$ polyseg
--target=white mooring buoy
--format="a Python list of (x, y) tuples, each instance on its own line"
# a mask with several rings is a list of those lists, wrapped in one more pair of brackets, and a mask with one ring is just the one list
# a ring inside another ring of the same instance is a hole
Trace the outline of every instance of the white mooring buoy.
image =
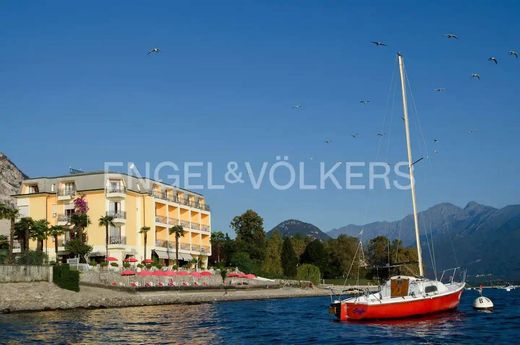
[(483, 310), (492, 310), (494, 306), (492, 301), (488, 298), (482, 295), (482, 285), (480, 288), (480, 295), (478, 298), (477, 297), (473, 303), (473, 307), (474, 309)]

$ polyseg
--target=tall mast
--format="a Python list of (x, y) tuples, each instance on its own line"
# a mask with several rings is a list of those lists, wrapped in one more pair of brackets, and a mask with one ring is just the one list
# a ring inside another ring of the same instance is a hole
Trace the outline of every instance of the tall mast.
[(413, 162), (411, 146), (408, 113), (406, 90), (405, 78), (404, 71), (404, 64), (403, 57), (399, 52), (398, 57), (400, 73), (403, 105), (404, 119), (406, 138), (409, 169), (411, 188), (412, 201), (416, 243), (418, 258), (419, 275), (423, 277), (424, 273), (423, 270), (422, 255), (419, 232), (419, 225), (417, 211), (415, 189), (415, 182), (413, 170)]

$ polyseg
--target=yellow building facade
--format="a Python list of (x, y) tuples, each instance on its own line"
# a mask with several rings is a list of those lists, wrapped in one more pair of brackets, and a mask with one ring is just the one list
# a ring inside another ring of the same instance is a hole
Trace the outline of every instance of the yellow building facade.
[[(91, 223), (85, 230), (87, 241), (93, 248), (89, 259), (105, 257), (105, 227), (98, 225), (100, 216), (112, 215), (114, 225), (109, 228), (109, 255), (120, 260), (130, 257), (135, 257), (140, 261), (145, 258), (145, 235), (139, 231), (144, 227), (150, 228), (146, 235), (146, 258), (151, 258), (170, 265), (175, 258), (175, 237), (169, 234), (169, 228), (175, 225), (182, 225), (185, 233), (179, 240), (179, 260), (188, 262), (195, 258), (202, 260), (203, 266), (207, 266), (207, 259), (211, 254), (211, 213), (204, 197), (200, 194), (160, 182), (145, 178), (140, 178), (120, 173), (97, 172), (76, 174), (53, 177), (46, 177), (24, 180), (19, 194), (15, 195), (21, 217), (30, 217), (35, 220), (44, 219), (52, 225), (60, 225), (70, 228), (70, 217), (74, 212), (74, 199), (83, 196), (89, 207), (88, 213)], [(70, 237), (68, 233), (58, 238), (58, 253), (55, 253), (54, 238), (47, 239), (47, 249), (50, 260), (55, 260), (67, 255), (64, 245)]]

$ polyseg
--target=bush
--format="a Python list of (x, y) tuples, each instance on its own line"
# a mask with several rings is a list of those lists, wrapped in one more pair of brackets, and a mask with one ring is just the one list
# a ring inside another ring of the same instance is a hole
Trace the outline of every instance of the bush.
[(145, 266), (142, 264), (137, 264), (137, 268), (143, 269), (142, 268)]
[(55, 284), (61, 288), (66, 289), (73, 291), (79, 292), (79, 272), (71, 270), (68, 264), (63, 264), (54, 266), (53, 271), (53, 280), (54, 284)]
[(119, 266), (117, 262), (112, 262), (109, 264), (113, 267), (118, 267)]
[(95, 260), (91, 260), (89, 263), (89, 265), (94, 267), (97, 266), (97, 262)]
[(48, 257), (47, 256), (44, 252), (40, 251), (26, 251), (17, 259), (17, 263), (19, 264), (30, 265), (42, 265), (42, 264), (47, 262), (48, 261)]
[(319, 284), (320, 278), (320, 271), (318, 267), (311, 264), (303, 264), (297, 268), (297, 279), (300, 280), (306, 280), (310, 281), (315, 285)]
[(100, 266), (103, 267), (107, 267), (108, 266), (108, 262), (104, 261), (100, 263)]
[(152, 267), (152, 264), (146, 264), (146, 267), (149, 271)]
[(156, 268), (160, 270), (161, 268), (162, 270), (163, 265), (159, 264), (158, 265), (157, 263)]
[(130, 267), (130, 263), (126, 262), (124, 262), (123, 265), (124, 268), (129, 268)]
[(237, 252), (232, 256), (231, 261), (231, 266), (233, 266), (237, 267), (240, 271), (248, 273), (252, 273), (255, 269), (255, 265), (253, 261), (250, 257), (248, 253), (244, 252)]

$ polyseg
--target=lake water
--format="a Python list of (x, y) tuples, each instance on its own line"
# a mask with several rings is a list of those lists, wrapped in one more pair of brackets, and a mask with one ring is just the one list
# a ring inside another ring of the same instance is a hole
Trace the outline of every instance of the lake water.
[(406, 344), (417, 343), (440, 344), (450, 343), (465, 344), (479, 344), (484, 342), (494, 344), (520, 344), (520, 289), (509, 292), (502, 290), (485, 290), (485, 295), (491, 298), (495, 304), (495, 310), (490, 313), (474, 311), (471, 304), (478, 295), (477, 291), (465, 291), (458, 311), (432, 317), (403, 321), (361, 323), (339, 322), (333, 321), (326, 312), (330, 301), (328, 297), (218, 303), (214, 304), (161, 306), (113, 309), (59, 311), (0, 315), (0, 344), (29, 344), (33, 343), (78, 344), (104, 343), (117, 344), (289, 344)]

